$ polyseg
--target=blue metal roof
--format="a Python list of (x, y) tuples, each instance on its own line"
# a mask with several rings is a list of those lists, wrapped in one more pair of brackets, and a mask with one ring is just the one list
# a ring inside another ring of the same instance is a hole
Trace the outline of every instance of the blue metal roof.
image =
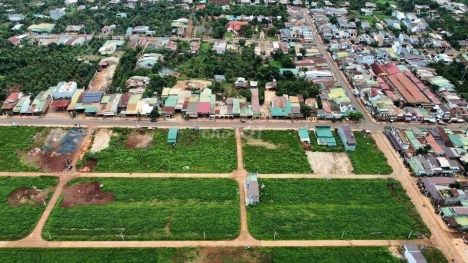
[(82, 103), (100, 103), (101, 99), (104, 94), (103, 92), (86, 92), (84, 95), (83, 100), (82, 98)]

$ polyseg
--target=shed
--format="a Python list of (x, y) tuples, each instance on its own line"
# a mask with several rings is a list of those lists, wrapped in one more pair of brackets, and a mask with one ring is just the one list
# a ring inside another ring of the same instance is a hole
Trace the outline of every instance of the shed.
[(298, 131), (301, 143), (302, 142), (308, 142), (306, 143), (310, 144), (310, 139), (308, 131), (308, 128), (299, 128)]
[(357, 143), (352, 130), (350, 126), (345, 124), (344, 125), (340, 125), (338, 129), (338, 134), (340, 138), (344, 145), (346, 151), (355, 151)]
[(177, 141), (178, 133), (179, 129), (173, 127), (169, 129), (167, 143), (171, 144), (175, 144)]
[(259, 199), (259, 194), (260, 196), (257, 174), (248, 174), (244, 185), (245, 189), (245, 197), (246, 205), (258, 205), (260, 200)]
[(404, 253), (405, 257), (408, 261), (408, 263), (427, 263), (426, 259), (424, 257), (419, 249), (417, 245), (413, 244), (406, 244), (408, 245), (404, 245)]

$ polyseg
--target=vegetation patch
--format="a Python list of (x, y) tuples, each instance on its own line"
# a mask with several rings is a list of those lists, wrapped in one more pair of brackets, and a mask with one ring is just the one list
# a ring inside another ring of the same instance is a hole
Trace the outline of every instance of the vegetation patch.
[(361, 263), (398, 263), (402, 261), (392, 255), (386, 247), (307, 247), (301, 248), (289, 247), (267, 248), (253, 248), (247, 249), (243, 248), (223, 247), (211, 247), (209, 248), (99, 248), (94, 249), (80, 248), (52, 248), (48, 249), (22, 248), (0, 249), (0, 259), (3, 262), (66, 262), (76, 263), (87, 262), (153, 262), (156, 258), (158, 262), (205, 262), (234, 263), (257, 262), (282, 262), (299, 263), (308, 262), (303, 259), (313, 259), (313, 262), (338, 262)]
[(59, 201), (50, 216), (43, 231), (43, 237), (47, 240), (99, 240), (208, 240), (234, 239), (240, 232), (239, 213), (239, 200), (237, 183), (229, 179), (159, 179), (137, 178), (79, 178), (71, 181), (69, 187), (97, 182), (101, 185), (98, 193), (112, 193), (115, 200), (105, 205), (81, 205), (69, 207), (63, 207), (62, 203), (66, 201), (66, 196)]
[(0, 145), (3, 145), (0, 148), (0, 167), (0, 171), (20, 172), (36, 171), (40, 168), (33, 166), (22, 160), (22, 155), (27, 155), (37, 140), (41, 140), (42, 132), (46, 132), (46, 128), (41, 127), (13, 126), (15, 127), (0, 127)]
[(91, 153), (87, 153), (83, 159), (91, 158), (97, 161), (96, 172), (139, 172), (202, 173), (226, 173), (234, 171), (237, 167), (236, 144), (233, 130), (203, 130), (199, 132), (195, 132), (189, 129), (181, 129), (178, 134), (177, 143), (173, 146), (167, 143), (168, 134), (168, 130), (156, 129), (152, 138), (152, 142), (146, 149), (136, 148), (127, 149), (129, 139), (135, 131), (132, 129), (126, 129), (114, 128), (114, 135), (109, 143), (109, 147), (98, 152)]
[(426, 248), (422, 250), (422, 254), (423, 254), (425, 258), (428, 263), (448, 263), (448, 261), (444, 255), (438, 248), (432, 247), (426, 247)]
[(0, 204), (0, 213), (2, 216), (2, 225), (0, 228), (0, 240), (11, 240), (20, 239), (26, 236), (32, 231), (44, 210), (45, 209), (44, 202), (47, 202), (52, 193), (53, 189), (56, 185), (58, 181), (56, 177), (0, 177), (0, 194), (3, 200)]
[(393, 171), (392, 167), (388, 164), (387, 159), (383, 153), (379, 150), (374, 139), (370, 136), (366, 136), (361, 132), (353, 132), (357, 143), (356, 151), (348, 151), (347, 153), (350, 159), (353, 166), (353, 170), (355, 174), (376, 174), (387, 175), (392, 173)]
[(392, 179), (384, 180), (342, 179), (325, 180), (321, 179), (260, 179), (259, 183), (263, 186), (260, 191), (260, 205), (253, 207), (248, 207), (248, 219), (250, 233), (256, 238), (262, 240), (271, 240), (275, 238), (280, 240), (331, 239), (407, 239), (412, 230), (413, 236), (430, 232), (424, 224), (404, 190), (398, 181)]
[(251, 172), (256, 172), (265, 174), (300, 173), (306, 174), (312, 172), (309, 162), (300, 142), (297, 131), (293, 130), (282, 131), (276, 130), (266, 130), (264, 131), (243, 131), (243, 152), (245, 165), (245, 169)]

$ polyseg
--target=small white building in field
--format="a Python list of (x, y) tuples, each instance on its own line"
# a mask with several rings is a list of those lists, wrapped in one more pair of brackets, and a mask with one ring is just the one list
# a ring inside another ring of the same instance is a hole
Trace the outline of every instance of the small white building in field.
[(404, 253), (406, 260), (407, 258), (408, 263), (427, 263), (426, 259), (425, 259), (417, 245), (413, 244), (406, 244), (408, 245), (404, 245)]
[(248, 174), (245, 183), (244, 188), (245, 186), (245, 195), (246, 205), (258, 205), (260, 201), (259, 198), (260, 193), (259, 192), (259, 186), (258, 181), (257, 174)]

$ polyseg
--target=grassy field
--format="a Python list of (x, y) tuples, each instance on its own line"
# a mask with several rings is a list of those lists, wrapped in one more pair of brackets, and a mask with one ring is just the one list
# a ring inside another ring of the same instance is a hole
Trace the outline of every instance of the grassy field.
[(243, 152), (245, 165), (245, 169), (250, 172), (255, 172), (267, 174), (296, 173), (311, 173), (311, 168), (306, 155), (300, 143), (297, 131), (293, 130), (284, 131), (272, 130), (266, 130), (264, 131), (244, 131), (245, 136), (243, 139)]
[(341, 239), (344, 232), (344, 239), (407, 239), (409, 233), (413, 230), (413, 234), (429, 233), (428, 229), (424, 224), (399, 182), (392, 179), (379, 180), (337, 179), (332, 180), (314, 179), (260, 179), (259, 183), (266, 186), (260, 192), (260, 205), (255, 207), (248, 207), (249, 231), (255, 238), (263, 240), (272, 240), (276, 231), (276, 239), (284, 240), (321, 239)]
[(205, 231), (207, 240), (233, 239), (240, 233), (238, 188), (235, 181), (228, 179), (183, 179), (83, 178), (74, 180), (69, 184), (97, 181), (103, 185), (103, 191), (111, 191), (116, 200), (106, 205), (98, 205), (78, 206), (65, 208), (59, 206), (59, 201), (52, 212), (43, 232), (44, 239), (49, 240), (48, 231), (53, 240), (122, 240), (121, 232), (125, 240), (203, 240)]
[(237, 263), (254, 262), (305, 263), (312, 262), (317, 263), (324, 262), (371, 263), (395, 263), (402, 262), (391, 254), (387, 248), (383, 247), (336, 247), (292, 248), (252, 248), (247, 251), (244, 247), (238, 248), (230, 248), (219, 247), (215, 248), (156, 248), (134, 249), (130, 248), (112, 249), (33, 249), (29, 248), (15, 249), (0, 249), (0, 260), (7, 263), (26, 262), (75, 262), (79, 263), (86, 262), (158, 262), (162, 263), (169, 262), (204, 262)]
[(90, 157), (97, 160), (96, 172), (147, 172), (194, 173), (227, 173), (231, 172), (237, 168), (237, 161), (235, 135), (233, 130), (203, 130), (197, 135), (189, 129), (180, 129), (177, 143), (174, 147), (167, 143), (167, 138), (168, 130), (158, 129), (154, 131), (153, 141), (148, 148), (135, 148), (129, 149), (125, 148), (129, 134), (135, 130), (129, 129), (114, 129), (118, 135), (112, 137), (109, 147), (99, 152), (86, 154), (85, 158)]
[(32, 231), (45, 208), (42, 204), (35, 204), (24, 202), (24, 204), (17, 206), (10, 206), (8, 200), (11, 193), (15, 190), (22, 187), (29, 188), (34, 186), (38, 189), (46, 191), (57, 184), (57, 179), (54, 177), (0, 177), (0, 196), (2, 197), (2, 201), (0, 204), (0, 212), (2, 220), (0, 230), (0, 240), (7, 240), (20, 239), (28, 235)]
[(309, 131), (309, 136), (311, 141), (311, 145), (312, 151), (317, 152), (343, 152), (345, 151), (344, 146), (337, 132), (333, 131), (332, 132), (333, 135), (337, 143), (337, 147), (330, 147), (322, 145), (319, 145), (317, 141), (317, 137), (315, 135), (314, 131)]
[(0, 171), (20, 172), (25, 171), (36, 171), (40, 168), (30, 166), (25, 164), (21, 162), (20, 154), (26, 152), (30, 150), (34, 144), (35, 138), (34, 140), (35, 135), (44, 130), (46, 128), (40, 127), (13, 126), (15, 127), (0, 127), (0, 145), (3, 147), (0, 147), (0, 154), (3, 158), (0, 158)]
[(393, 171), (392, 167), (388, 164), (387, 159), (383, 153), (377, 148), (375, 141), (372, 137), (366, 137), (363, 133), (359, 132), (354, 132), (355, 137), (357, 144), (356, 151), (348, 151), (347, 153), (352, 163), (355, 174), (376, 174), (387, 175), (392, 173)]
[(422, 251), (422, 253), (428, 263), (448, 263), (448, 261), (443, 254), (438, 248), (430, 247)]

